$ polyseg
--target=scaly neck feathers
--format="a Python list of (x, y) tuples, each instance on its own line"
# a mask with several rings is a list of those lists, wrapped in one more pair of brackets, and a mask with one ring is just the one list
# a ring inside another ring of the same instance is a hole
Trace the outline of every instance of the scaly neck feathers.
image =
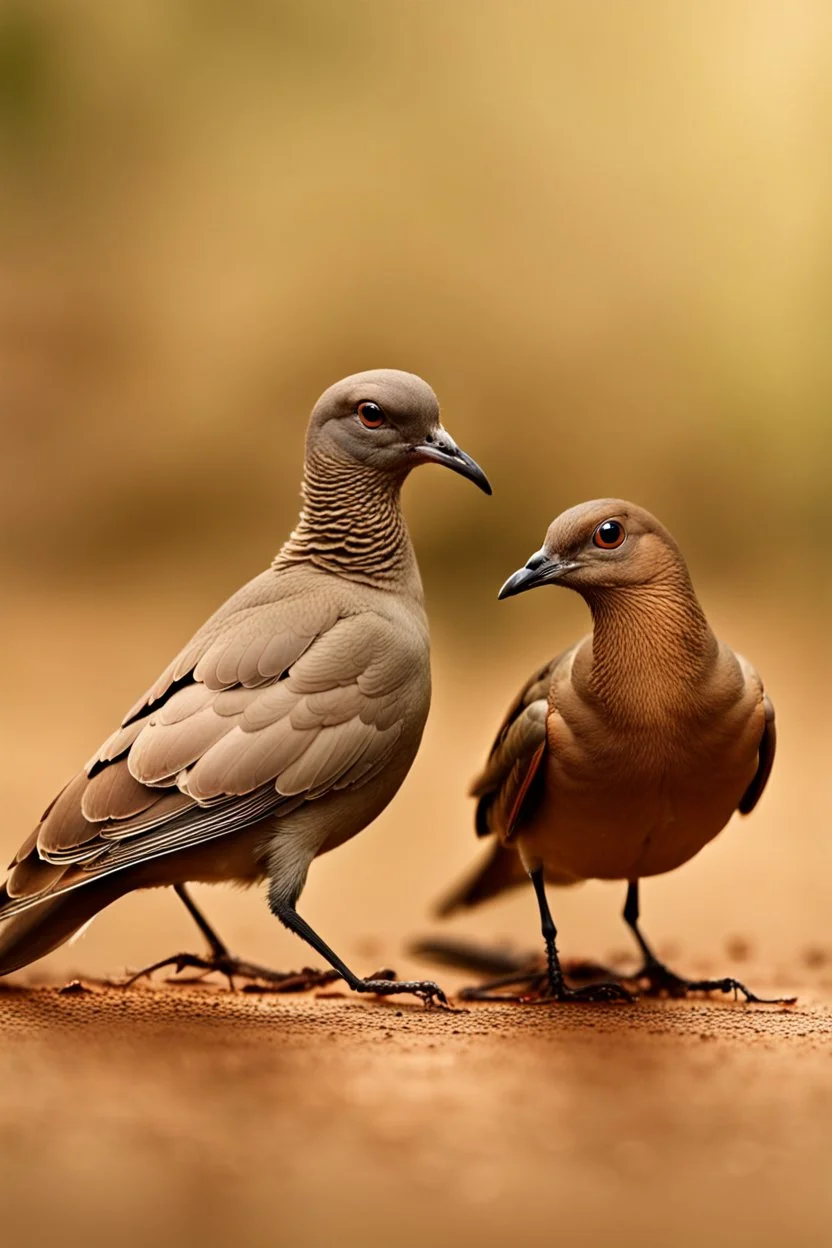
[(352, 461), (341, 461), (330, 455), (317, 457), (313, 451), (307, 457), (301, 490), (303, 507), (296, 527), (274, 560), (274, 568), (306, 561), (319, 568), (357, 582), (410, 593), (421, 601), (422, 590), (418, 567), (401, 506), (400, 494), (405, 474), (398, 476)]

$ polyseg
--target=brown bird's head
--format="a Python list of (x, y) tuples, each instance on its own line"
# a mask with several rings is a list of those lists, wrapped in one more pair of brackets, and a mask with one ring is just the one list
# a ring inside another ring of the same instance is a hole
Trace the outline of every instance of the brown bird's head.
[(673, 538), (654, 516), (642, 508), (621, 499), (603, 499), (583, 503), (563, 513), (552, 522), (542, 548), (505, 582), (498, 595), (500, 600), (546, 584), (562, 585), (583, 593), (649, 584), (664, 577), (671, 571), (686, 573), (683, 557)]
[(307, 439), (307, 457), (327, 456), (338, 461), (356, 462), (402, 479), (415, 465), (436, 461), (470, 480), (487, 494), (491, 494), (491, 486), (479, 465), (457, 445), (441, 424), (438, 400), (432, 388), (417, 375), (393, 369), (377, 369), (352, 375), (334, 384), (321, 395), (312, 412)]

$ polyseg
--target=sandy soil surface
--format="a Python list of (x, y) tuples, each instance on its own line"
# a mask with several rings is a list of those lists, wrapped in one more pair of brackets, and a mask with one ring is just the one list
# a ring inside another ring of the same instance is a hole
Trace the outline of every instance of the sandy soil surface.
[(795, 1008), (747, 1007), (723, 1001), (647, 1002), (631, 1006), (479, 1006), (459, 1015), (424, 1009), (418, 1003), (231, 994), (220, 988), (6, 988), (0, 994), (0, 1124), (5, 1225), (17, 1243), (119, 1244), (372, 1245), (465, 1244), (802, 1245), (828, 1244), (832, 1233), (832, 992), (820, 970)]

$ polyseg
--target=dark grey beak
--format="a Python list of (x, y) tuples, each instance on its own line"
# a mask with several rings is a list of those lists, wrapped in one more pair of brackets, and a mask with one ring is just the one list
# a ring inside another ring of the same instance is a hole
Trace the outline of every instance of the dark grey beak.
[(542, 549), (531, 556), (524, 567), (515, 572), (504, 584), (499, 591), (498, 598), (501, 600), (539, 586), (554, 582), (567, 573), (581, 565), (573, 561), (563, 561), (550, 557)]
[(449, 468), (466, 478), (488, 495), (492, 495), (492, 488), (485, 474), (476, 462), (460, 448), (445, 430), (441, 427), (427, 436), (423, 442), (413, 447), (413, 451), (420, 461), (434, 462)]

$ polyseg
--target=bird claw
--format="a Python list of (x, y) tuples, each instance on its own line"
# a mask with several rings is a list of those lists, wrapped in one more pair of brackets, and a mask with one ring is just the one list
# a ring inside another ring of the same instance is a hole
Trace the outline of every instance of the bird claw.
[(719, 991), (727, 994), (733, 992), (735, 1001), (740, 993), (744, 998), (744, 1003), (765, 1004), (794, 1005), (797, 1001), (797, 997), (779, 998), (767, 998), (759, 997), (745, 986), (742, 982), (730, 977), (720, 979), (695, 981), (684, 981), (686, 991), (680, 995), (685, 995), (689, 992), (706, 992)]
[(387, 996), (405, 994), (415, 995), (422, 1001), (426, 1008), (438, 1007), (445, 1010), (454, 1012), (445, 992), (435, 981), (400, 981), (393, 978), (372, 978), (361, 981), (355, 986), (357, 991), (378, 996)]
[[(179, 953), (143, 968), (121, 983), (122, 988), (129, 988), (140, 979), (151, 976), (155, 971), (173, 967), (174, 975), (165, 982), (178, 985), (198, 983), (214, 972), (222, 974), (228, 981), (231, 992), (236, 990), (235, 977), (248, 980), (241, 991), (286, 993), (308, 991), (328, 984), (341, 977), (336, 971), (305, 968), (298, 972), (283, 973), (245, 962), (228, 954), (218, 954), (205, 957), (187, 953)], [(201, 973), (189, 979), (177, 979), (185, 969), (192, 969)]]
[[(459, 994), (460, 1000), (528, 1004), (623, 1002), (632, 1003), (636, 998), (619, 983), (605, 981), (574, 988), (568, 987), (562, 978), (551, 978), (546, 971), (535, 974), (505, 976), (479, 987), (463, 988)], [(517, 983), (525, 984), (526, 991), (519, 993), (504, 993), (493, 990)]]
[(735, 1001), (741, 993), (745, 1003), (790, 1005), (795, 1004), (797, 998), (763, 998), (756, 995), (740, 981), (732, 977), (696, 980), (689, 980), (676, 974), (661, 963), (647, 963), (634, 975), (628, 978), (641, 985), (645, 985), (642, 989), (643, 996), (654, 997), (666, 996), (678, 999), (687, 997), (690, 993), (697, 992), (709, 993), (718, 991), (726, 994), (733, 993)]
[(563, 980), (553, 982), (547, 978), (546, 984), (542, 992), (519, 999), (524, 1003), (540, 1005), (555, 1003), (578, 1003), (623, 1002), (633, 1004), (637, 998), (622, 985), (612, 981), (605, 981), (576, 988), (569, 988)]

